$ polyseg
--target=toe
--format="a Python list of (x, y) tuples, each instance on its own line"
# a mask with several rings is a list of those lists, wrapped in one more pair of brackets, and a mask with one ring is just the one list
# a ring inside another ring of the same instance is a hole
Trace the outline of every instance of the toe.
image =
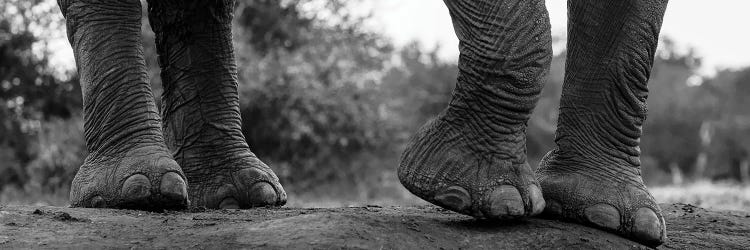
[(662, 222), (657, 215), (652, 209), (648, 208), (641, 208), (636, 211), (634, 218), (633, 229), (633, 236), (641, 241), (656, 245), (663, 243), (665, 236), (665, 227)]
[(278, 180), (273, 174), (258, 168), (253, 167), (251, 168), (246, 168), (239, 171), (235, 175), (237, 183), (240, 183), (239, 190), (242, 195), (239, 197), (242, 208), (258, 207), (271, 205), (274, 206), (283, 206), (286, 202), (286, 195)]
[(121, 191), (121, 196), (122, 200), (126, 203), (137, 203), (144, 202), (150, 195), (151, 185), (149, 179), (145, 176), (141, 174), (136, 174), (129, 177), (123, 184)]
[(485, 213), (491, 218), (509, 218), (518, 217), (524, 214), (524, 209), (523, 200), (519, 192), (515, 187), (508, 185), (504, 185), (497, 187), (491, 192), (490, 191), (488, 199), (489, 209)]
[(613, 230), (617, 230), (620, 226), (620, 214), (618, 210), (614, 207), (608, 204), (597, 204), (584, 209), (584, 216), (587, 221), (595, 225), (604, 229)]
[(278, 198), (275, 190), (269, 183), (265, 182), (258, 182), (251, 187), (249, 191), (249, 202), (252, 207), (271, 205), (273, 205), (277, 203)]
[(541, 213), (544, 209), (546, 205), (544, 198), (543, 200), (542, 192), (538, 186), (536, 185), (530, 185), (528, 189), (530, 199), (532, 208), (531, 211), (531, 215), (537, 215)]
[(440, 205), (451, 210), (460, 212), (466, 210), (471, 204), (471, 199), (469, 194), (467, 190), (461, 187), (457, 186), (451, 186), (434, 196), (435, 201)]
[(240, 208), (239, 203), (237, 200), (232, 197), (228, 197), (224, 199), (223, 199), (219, 205), (219, 208), (222, 209), (238, 209)]
[[(170, 172), (163, 175), (160, 185), (160, 192), (163, 197), (169, 202), (182, 203), (186, 203), (187, 199), (187, 186), (185, 182), (182, 177), (178, 174), (174, 172)], [(173, 205), (179, 205), (178, 203)]]
[(106, 203), (102, 197), (97, 195), (98, 196), (94, 196), (90, 201), (90, 206), (88, 207), (97, 208), (103, 208), (107, 207)]

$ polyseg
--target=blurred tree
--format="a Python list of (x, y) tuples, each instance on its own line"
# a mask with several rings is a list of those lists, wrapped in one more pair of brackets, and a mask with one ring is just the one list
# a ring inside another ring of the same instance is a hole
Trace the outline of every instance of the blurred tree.
[[(66, 187), (73, 175), (69, 173), (60, 175), (56, 172), (30, 172), (28, 165), (44, 157), (38, 139), (46, 121), (64, 119), (76, 116), (81, 107), (81, 91), (76, 79), (71, 72), (59, 72), (49, 66), (49, 57), (51, 53), (45, 43), (55, 36), (64, 34), (60, 14), (54, 1), (33, 1), (5, 0), (0, 2), (0, 163), (0, 191), (7, 185), (24, 186), (32, 179), (37, 179), (41, 186), (46, 186), (49, 178), (63, 178)], [(50, 169), (71, 168), (67, 164), (36, 164), (37, 169)], [(80, 144), (60, 148), (73, 151), (68, 156), (82, 159), (81, 153), (75, 152), (75, 148), (83, 148), (82, 140)], [(70, 130), (62, 130), (49, 133), (59, 133), (58, 137), (69, 135)], [(81, 162), (74, 161), (73, 174)], [(49, 160), (60, 161), (56, 155)]]
[(457, 64), (453, 62), (449, 63), (439, 59), (437, 55), (440, 47), (435, 47), (432, 51), (424, 52), (419, 43), (412, 43), (399, 50), (395, 59), (383, 76), (382, 94), (385, 101), (384, 112), (388, 119), (398, 132), (392, 135), (392, 139), (401, 144), (405, 143), (422, 125), (445, 109), (450, 101), (458, 72)]
[(648, 115), (644, 128), (641, 146), (646, 157), (653, 157), (655, 166), (646, 166), (659, 168), (667, 173), (671, 173), (674, 181), (680, 182), (684, 173), (692, 172), (696, 158), (701, 148), (699, 133), (700, 128), (704, 120), (709, 119), (711, 114), (709, 111), (713, 106), (711, 102), (711, 96), (706, 96), (699, 86), (691, 86), (690, 82), (694, 78), (700, 61), (692, 51), (685, 54), (679, 53), (670, 39), (662, 39), (662, 46), (656, 57), (649, 82)]
[[(370, 170), (361, 168), (366, 165), (352, 162), (364, 153), (376, 151), (388, 143), (389, 127), (381, 113), (382, 96), (378, 95), (381, 82), (380, 76), (392, 50), (390, 44), (379, 35), (363, 28), (363, 19), (351, 15), (343, 1), (311, 1), (248, 0), (239, 2), (234, 34), (240, 77), (241, 110), (243, 118), (243, 131), (253, 151), (263, 159), (271, 163), (285, 184), (303, 188), (311, 187), (323, 182), (334, 180), (355, 181)], [(304, 12), (300, 8), (304, 6), (320, 6)]]
[(692, 49), (682, 52), (677, 49), (675, 43), (668, 38), (663, 38), (661, 48), (656, 57), (649, 86), (649, 116), (644, 126), (644, 136), (642, 140), (643, 155), (654, 159), (653, 166), (672, 174), (673, 183), (683, 179), (683, 175), (699, 178), (714, 178), (720, 175), (724, 178), (739, 179), (741, 174), (740, 167), (747, 158), (750, 147), (750, 111), (746, 109), (750, 102), (747, 98), (750, 93), (750, 69), (735, 71), (721, 71), (713, 78), (705, 78), (696, 74), (697, 70), (700, 66), (701, 60)]
[(750, 182), (750, 112), (747, 108), (750, 103), (747, 98), (750, 94), (750, 67), (739, 70), (724, 70), (719, 72), (715, 78), (706, 81), (702, 86), (709, 93), (714, 97), (714, 107), (712, 119), (704, 122), (702, 129), (703, 154), (705, 158), (704, 168), (700, 170), (702, 177)]
[[(239, 2), (238, 13), (236, 23), (239, 24), (246, 33), (243, 37), (245, 41), (258, 53), (262, 56), (274, 50), (279, 49), (290, 51), (300, 48), (305, 43), (309, 42), (309, 37), (316, 18), (304, 15), (298, 6), (312, 1), (291, 1), (291, 2), (275, 0), (247, 0)], [(330, 4), (341, 4), (334, 1)], [(344, 13), (337, 13), (339, 14), (348, 15)], [(316, 20), (321, 24), (321, 20)]]

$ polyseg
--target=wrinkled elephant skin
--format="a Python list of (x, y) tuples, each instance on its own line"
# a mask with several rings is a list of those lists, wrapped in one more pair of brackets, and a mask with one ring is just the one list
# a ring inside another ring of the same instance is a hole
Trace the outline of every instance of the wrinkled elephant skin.
[[(640, 178), (639, 142), (646, 115), (647, 84), (667, 0), (634, 0), (612, 1), (586, 0), (569, 1), (569, 36), (566, 71), (554, 150), (547, 154), (535, 172), (526, 160), (526, 133), (528, 120), (539, 98), (552, 56), (549, 16), (542, 0), (491, 0), (459, 1), (445, 0), (460, 44), (459, 74), (449, 107), (415, 134), (402, 155), (397, 174), (402, 184), (415, 195), (446, 209), (484, 219), (516, 219), (542, 214), (607, 230), (651, 246), (659, 245), (666, 240), (664, 217)], [(73, 206), (149, 209), (178, 209), (187, 207), (236, 208), (285, 205), (286, 194), (274, 172), (250, 151), (241, 130), (236, 63), (234, 59), (231, 30), (235, 1), (149, 0), (149, 19), (155, 35), (165, 93), (160, 115), (150, 91), (140, 38), (141, 5), (139, 0), (59, 0), (80, 76), (84, 99), (85, 139), (89, 155), (75, 177), (70, 195)]]
[(565, 77), (555, 142), (557, 147), (546, 155), (534, 174), (526, 161), (525, 132), (530, 113), (535, 106), (550, 63), (550, 35), (549, 20), (543, 1), (446, 1), (460, 44), (459, 75), (451, 103), (445, 111), (418, 131), (403, 154), (398, 172), (402, 184), (413, 193), (425, 200), (451, 210), (480, 218), (500, 219), (532, 216), (541, 212), (549, 217), (573, 221), (610, 231), (651, 246), (662, 244), (666, 238), (665, 223), (660, 209), (643, 183), (640, 173), (640, 148), (641, 128), (646, 116), (647, 83), (652, 65), (667, 0), (633, 0), (615, 1), (583, 0), (569, 1), (569, 34)]

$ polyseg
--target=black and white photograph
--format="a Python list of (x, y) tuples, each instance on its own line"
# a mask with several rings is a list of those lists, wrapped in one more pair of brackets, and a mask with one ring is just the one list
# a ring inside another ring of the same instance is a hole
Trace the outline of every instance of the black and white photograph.
[(69, 0), (0, 0), (0, 249), (750, 249), (750, 1), (744, 0)]

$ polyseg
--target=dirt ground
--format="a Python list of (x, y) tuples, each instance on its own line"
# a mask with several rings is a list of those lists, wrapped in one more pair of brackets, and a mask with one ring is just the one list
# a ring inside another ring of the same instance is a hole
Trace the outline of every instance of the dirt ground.
[[(0, 249), (33, 248), (69, 248), (73, 249), (126, 248), (131, 249), (150, 248), (198, 248), (343, 249), (490, 249), (607, 248), (646, 248), (634, 242), (599, 230), (570, 223), (535, 218), (523, 221), (501, 223), (476, 220), (432, 206), (412, 207), (385, 207), (375, 206), (323, 209), (279, 208), (244, 210), (215, 210), (195, 212), (167, 212), (161, 213), (127, 210), (21, 206), (0, 206)], [(711, 211), (685, 204), (662, 204), (666, 217), (669, 241), (659, 249), (717, 248), (722, 249), (750, 249), (750, 212), (728, 211)]]

